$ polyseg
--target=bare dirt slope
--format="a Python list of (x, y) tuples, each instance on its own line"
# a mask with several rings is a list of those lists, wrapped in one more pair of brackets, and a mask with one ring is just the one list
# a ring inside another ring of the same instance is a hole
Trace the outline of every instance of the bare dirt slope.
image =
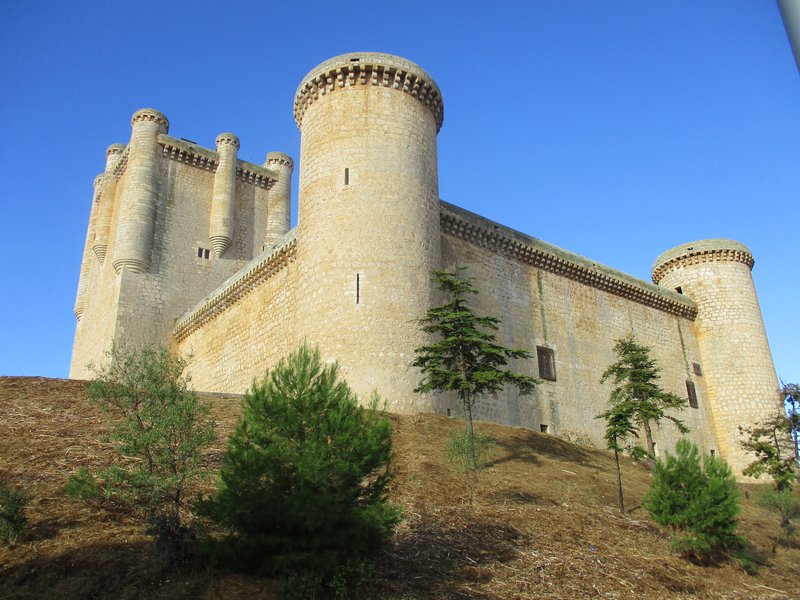
[[(395, 417), (395, 480), (392, 497), (404, 507), (405, 517), (394, 540), (377, 559), (374, 575), (358, 597), (370, 599), (476, 598), (481, 599), (552, 598), (800, 598), (800, 545), (781, 545), (772, 553), (777, 520), (753, 504), (758, 487), (742, 486), (741, 532), (753, 543), (752, 555), (762, 565), (758, 574), (750, 577), (734, 564), (700, 567), (671, 555), (668, 538), (652, 525), (638, 503), (651, 477), (644, 468), (625, 461), (624, 477), (630, 514), (618, 515), (612, 457), (607, 453), (520, 428), (481, 423), (481, 430), (498, 439), (493, 465), (480, 477), (474, 506), (468, 505), (462, 480), (447, 461), (444, 449), (450, 432), (462, 426), (458, 420), (427, 414)], [(80, 465), (99, 469), (111, 461), (105, 414), (86, 400), (86, 382), (37, 378), (0, 377), (0, 479), (24, 488), (31, 498), (28, 512), (31, 524), (28, 540), (13, 548), (0, 548), (0, 598), (272, 598), (277, 584), (256, 576), (208, 570), (200, 561), (177, 572), (165, 572), (151, 561), (140, 515), (124, 507), (97, 508), (65, 498), (64, 482)], [(238, 398), (211, 398), (222, 439), (232, 430), (239, 413)], [(222, 440), (208, 455), (209, 466), (218, 466), (224, 445)]]

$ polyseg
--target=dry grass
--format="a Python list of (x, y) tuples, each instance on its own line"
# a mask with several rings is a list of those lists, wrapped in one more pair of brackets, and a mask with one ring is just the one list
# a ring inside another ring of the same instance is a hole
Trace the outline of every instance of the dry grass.
[[(623, 474), (630, 513), (618, 515), (612, 458), (606, 453), (519, 428), (482, 423), (480, 429), (498, 439), (493, 464), (479, 479), (474, 505), (468, 505), (462, 480), (447, 462), (444, 449), (451, 430), (461, 427), (460, 421), (428, 414), (413, 416), (394, 416), (395, 440), (393, 499), (404, 507), (405, 519), (375, 565), (375, 574), (358, 596), (367, 599), (475, 598), (480, 599), (547, 598), (800, 598), (800, 545), (781, 545), (772, 553), (773, 541), (779, 533), (775, 519), (752, 503), (758, 487), (742, 486), (743, 512), (739, 531), (753, 543), (752, 555), (762, 565), (758, 574), (750, 577), (733, 563), (699, 567), (670, 554), (668, 540), (636, 505), (650, 481), (647, 470), (627, 462)], [(105, 415), (86, 400), (85, 382), (32, 378), (0, 377), (0, 478), (24, 488), (31, 498), (28, 512), (31, 524), (28, 540), (14, 548), (0, 548), (0, 598), (272, 598), (277, 584), (251, 575), (211, 571), (198, 563), (179, 572), (165, 572), (151, 561), (140, 517), (125, 506), (97, 508), (64, 497), (65, 479), (80, 466), (103, 468), (111, 458)], [(213, 398), (213, 411), (223, 438), (232, 430), (239, 413), (238, 399)], [(208, 454), (209, 466), (218, 466), (224, 445), (222, 440)]]

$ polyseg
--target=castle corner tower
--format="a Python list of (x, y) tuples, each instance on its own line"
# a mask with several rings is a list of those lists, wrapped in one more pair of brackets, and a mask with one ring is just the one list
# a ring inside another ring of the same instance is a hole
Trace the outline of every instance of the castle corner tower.
[(431, 270), (440, 267), (440, 225), (436, 137), (443, 120), (443, 102), (438, 86), (424, 70), (410, 61), (387, 54), (366, 52), (340, 55), (320, 64), (303, 79), (295, 96), (294, 115), (301, 132), (298, 265), (300, 269), (298, 319), (298, 338), (319, 346), (324, 358), (337, 360), (363, 400), (376, 388), (389, 402), (390, 410), (407, 412), (415, 409), (421, 399), (413, 392), (418, 374), (409, 367), (415, 348), (424, 343), (415, 321), (432, 305)]
[(738, 473), (753, 460), (739, 445), (741, 437), (738, 426), (749, 426), (772, 415), (779, 409), (778, 384), (751, 272), (755, 261), (749, 249), (741, 243), (726, 239), (708, 239), (680, 245), (660, 255), (654, 264), (652, 278), (656, 284), (686, 295), (696, 303), (698, 311), (695, 323), (695, 332), (702, 361), (702, 372), (706, 387), (719, 451)]

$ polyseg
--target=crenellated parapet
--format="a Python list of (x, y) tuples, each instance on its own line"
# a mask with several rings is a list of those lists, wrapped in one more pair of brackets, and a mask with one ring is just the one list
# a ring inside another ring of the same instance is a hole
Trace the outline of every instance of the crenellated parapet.
[(460, 208), (442, 201), (441, 221), (443, 233), (462, 239), (476, 245), (488, 248), (519, 261), (656, 309), (693, 320), (697, 314), (697, 308), (691, 300), (674, 292), (660, 288), (537, 239), (517, 232)]
[[(199, 146), (190, 142), (166, 135), (160, 135), (157, 140), (162, 149), (162, 156), (167, 159), (182, 163), (205, 171), (216, 172), (219, 164), (219, 155), (216, 151)], [(268, 190), (272, 188), (277, 176), (272, 170), (246, 161), (237, 160), (236, 174), (237, 180)]]
[(160, 132), (164, 133), (168, 133), (169, 129), (169, 122), (166, 116), (162, 113), (154, 109), (146, 108), (135, 112), (131, 120), (131, 126), (135, 128), (137, 123), (144, 122), (149, 122), (154, 123)]
[(296, 123), (300, 127), (308, 107), (322, 97), (343, 88), (357, 86), (378, 86), (400, 90), (416, 98), (431, 111), (435, 119), (437, 132), (442, 127), (444, 112), (442, 94), (432, 77), (419, 66), (412, 62), (396, 56), (380, 53), (365, 52), (340, 55), (322, 63), (307, 75), (300, 84), (295, 95), (294, 112)]
[(711, 262), (739, 262), (745, 264), (751, 269), (754, 265), (755, 261), (749, 249), (742, 244), (733, 240), (723, 239), (710, 239), (690, 243), (679, 246), (661, 254), (655, 261), (652, 272), (652, 279), (657, 285), (664, 277), (670, 271), (688, 266)]

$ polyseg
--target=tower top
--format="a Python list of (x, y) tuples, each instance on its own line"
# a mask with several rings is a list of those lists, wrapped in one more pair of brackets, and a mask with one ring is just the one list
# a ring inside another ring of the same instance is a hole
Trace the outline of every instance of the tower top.
[(755, 261), (748, 247), (738, 241), (721, 238), (715, 238), (686, 243), (675, 247), (661, 254), (654, 263), (652, 269), (652, 279), (657, 285), (665, 274), (675, 266), (715, 261), (728, 261), (741, 262), (752, 268)]
[(296, 92), (294, 106), (294, 116), (299, 128), (302, 123), (303, 117), (308, 107), (321, 96), (341, 88), (359, 85), (371, 85), (389, 87), (405, 92), (418, 99), (431, 110), (436, 121), (437, 132), (442, 126), (444, 109), (441, 92), (432, 77), (418, 65), (403, 58), (389, 54), (370, 52), (357, 52), (340, 55), (323, 62), (309, 72), (300, 84)]

